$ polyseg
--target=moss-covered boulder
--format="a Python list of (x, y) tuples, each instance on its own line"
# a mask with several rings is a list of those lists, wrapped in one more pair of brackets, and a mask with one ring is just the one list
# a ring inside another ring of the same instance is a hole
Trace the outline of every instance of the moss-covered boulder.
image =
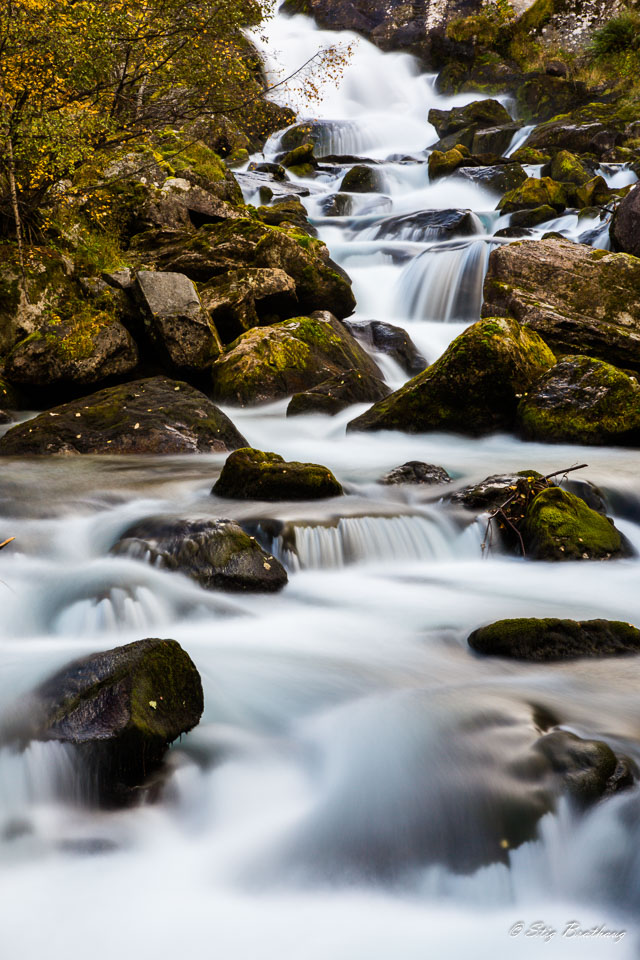
[(458, 169), (464, 162), (465, 156), (459, 148), (455, 147), (445, 152), (435, 149), (430, 153), (428, 161), (428, 168), (430, 180), (433, 181), (441, 177), (452, 173)]
[(523, 229), (534, 227), (553, 219), (557, 218), (557, 211), (552, 207), (546, 204), (531, 209), (519, 210), (510, 215), (510, 227), (506, 230), (520, 231)]
[(625, 129), (629, 122), (635, 118), (637, 107), (616, 98), (609, 103), (591, 103), (537, 125), (523, 146), (550, 153), (560, 150), (566, 150), (578, 155), (588, 155), (598, 160), (616, 159), (616, 148), (625, 141)]
[(309, 463), (287, 462), (279, 455), (247, 447), (236, 451), (229, 456), (218, 479), (211, 490), (214, 495), (230, 499), (275, 501), (284, 500), (308, 500), (323, 499), (342, 495), (343, 489), (332, 473), (324, 466)]
[(580, 186), (588, 182), (593, 177), (593, 166), (589, 167), (579, 158), (568, 150), (559, 150), (543, 169), (542, 173), (556, 181), (567, 182)]
[(518, 86), (516, 93), (516, 100), (520, 114), (524, 120), (528, 121), (532, 120), (541, 121), (549, 120), (557, 115), (566, 113), (586, 102), (589, 98), (588, 90), (584, 83), (574, 81), (544, 73), (538, 73), (530, 77)]
[(133, 800), (148, 777), (159, 770), (169, 744), (198, 724), (203, 710), (203, 693), (199, 674), (189, 655), (174, 640), (146, 639), (75, 660), (49, 678), (30, 695), (25, 697), (15, 720), (14, 738), (23, 742), (30, 740), (55, 741), (71, 745), (85, 772), (88, 800), (111, 805)]
[(349, 278), (331, 261), (325, 244), (293, 225), (270, 226), (257, 219), (246, 218), (201, 228), (196, 236), (180, 235), (166, 243), (154, 233), (145, 239), (144, 255), (153, 259), (158, 269), (182, 273), (194, 281), (205, 283), (217, 278), (225, 278), (230, 270), (253, 268), (281, 269), (294, 280), (300, 311), (329, 310), (341, 319), (350, 315), (356, 306)]
[(497, 621), (474, 631), (468, 638), (469, 646), (479, 653), (535, 662), (549, 662), (582, 658), (601, 658), (640, 654), (640, 630), (626, 622), (602, 620), (579, 621), (551, 618), (516, 618)]
[(285, 154), (279, 159), (282, 166), (288, 169), (291, 169), (293, 173), (302, 176), (312, 174), (317, 166), (317, 162), (314, 155), (314, 144), (310, 142), (299, 145)]
[(506, 123), (510, 123), (512, 118), (506, 109), (499, 101), (492, 99), (486, 99), (477, 101), (449, 110), (430, 109), (427, 120), (435, 127), (439, 137), (447, 136), (471, 125), (475, 125), (480, 129), (498, 126)]
[(357, 164), (350, 169), (345, 175), (340, 185), (339, 190), (346, 193), (365, 193), (376, 192), (381, 189), (381, 180), (377, 171), (371, 166), (363, 164)]
[(352, 369), (363, 375), (378, 378), (382, 376), (375, 362), (337, 319), (329, 313), (319, 312), (309, 317), (299, 317), (270, 326), (254, 328), (234, 341), (213, 367), (213, 394), (219, 401), (244, 405), (274, 400), (312, 388), (337, 375), (343, 375)]
[(610, 229), (611, 239), (614, 249), (640, 257), (640, 187), (635, 186), (620, 203), (615, 212)]
[(518, 410), (518, 419), (522, 433), (528, 439), (545, 442), (616, 445), (633, 443), (637, 445), (640, 440), (640, 387), (637, 380), (605, 362), (582, 356), (569, 356), (564, 358), (541, 378), (521, 401)]
[(575, 197), (572, 201), (577, 208), (581, 209), (606, 206), (614, 200), (618, 199), (616, 194), (609, 188), (605, 180), (601, 175), (592, 178), (578, 188), (575, 193)]
[(0, 456), (47, 454), (169, 454), (225, 451), (244, 446), (246, 442), (229, 419), (203, 393), (187, 384), (159, 376), (111, 387), (54, 408), (12, 428), (0, 440)]
[(513, 427), (518, 400), (554, 362), (554, 356), (540, 338), (511, 321), (488, 319), (474, 324), (455, 340), (437, 361), (386, 399), (381, 401), (348, 425), (349, 430), (370, 430), (397, 429), (412, 433), (434, 430), (457, 432), (473, 436)]
[(359, 403), (373, 403), (389, 395), (392, 390), (379, 378), (355, 370), (351, 370), (329, 379), (306, 391), (294, 394), (287, 408), (287, 417), (312, 413), (321, 413), (332, 416), (351, 405)]
[(612, 253), (560, 239), (550, 239), (539, 241), (525, 240), (498, 247), (491, 252), (484, 288), (483, 316), (510, 316), (537, 332), (556, 353), (585, 354), (626, 369), (640, 370), (640, 259), (624, 254)]
[(181, 520), (163, 517), (145, 519), (130, 527), (121, 537), (112, 549), (112, 553), (136, 558), (162, 568), (183, 573), (207, 589), (219, 589), (231, 592), (275, 592), (283, 588), (288, 580), (286, 571), (278, 560), (263, 550), (254, 537), (246, 533), (239, 524), (230, 520)]
[[(456, 176), (463, 178), (502, 195), (508, 191), (512, 191), (527, 180), (527, 175), (520, 163), (501, 163), (497, 164), (480, 165), (474, 168), (463, 163), (456, 171)], [(551, 211), (554, 216), (555, 211)]]
[(504, 215), (522, 210), (530, 210), (543, 206), (551, 207), (558, 212), (562, 212), (568, 204), (567, 192), (565, 186), (548, 177), (538, 178), (530, 177), (513, 190), (508, 192), (499, 202), (498, 207)]
[(582, 499), (557, 487), (549, 487), (537, 495), (528, 506), (521, 532), (527, 555), (530, 559), (545, 560), (601, 560), (610, 559), (626, 554), (628, 549), (613, 521), (588, 507)]
[[(352, 321), (344, 321), (345, 326), (356, 339), (366, 344), (369, 348), (392, 358), (410, 377), (422, 372), (427, 366), (427, 362), (407, 333), (405, 329), (382, 321)], [(466, 227), (468, 211), (462, 217), (457, 219), (462, 233)], [(449, 236), (449, 230), (445, 225), (444, 230), (444, 236)], [(456, 227), (452, 226), (451, 233), (456, 234)]]

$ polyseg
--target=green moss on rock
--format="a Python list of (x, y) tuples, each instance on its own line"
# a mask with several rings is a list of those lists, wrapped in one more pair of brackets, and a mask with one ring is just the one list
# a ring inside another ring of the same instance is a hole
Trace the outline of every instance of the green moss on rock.
[(370, 430), (397, 429), (412, 433), (433, 430), (452, 431), (470, 435), (477, 435), (512, 427), (519, 398), (554, 363), (555, 357), (540, 338), (513, 321), (491, 318), (474, 324), (455, 340), (436, 362), (386, 399), (381, 401), (348, 425), (349, 430)]
[(251, 499), (272, 501), (285, 500), (307, 500), (322, 499), (342, 495), (343, 489), (332, 473), (326, 467), (311, 463), (287, 462), (279, 455), (250, 448), (242, 448), (229, 456), (211, 492), (217, 496), (235, 499)]
[(468, 638), (469, 645), (479, 653), (537, 662), (546, 662), (584, 658), (599, 658), (640, 654), (640, 630), (626, 622), (602, 620), (577, 621), (553, 618), (516, 618), (500, 620), (474, 631)]
[(566, 208), (568, 201), (567, 193), (565, 185), (557, 182), (548, 177), (544, 177), (540, 179), (529, 177), (526, 181), (505, 195), (498, 205), (502, 213), (506, 214), (521, 210), (529, 210), (544, 206), (551, 207), (558, 212), (562, 212)]
[(542, 560), (600, 560), (609, 559), (623, 555), (626, 549), (620, 534), (612, 520), (593, 510), (580, 498), (557, 487), (550, 487), (537, 495), (529, 505), (521, 532), (528, 558)]

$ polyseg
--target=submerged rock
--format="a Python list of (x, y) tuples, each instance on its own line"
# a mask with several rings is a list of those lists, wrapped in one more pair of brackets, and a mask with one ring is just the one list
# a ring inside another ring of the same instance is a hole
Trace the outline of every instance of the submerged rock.
[(554, 352), (587, 355), (626, 369), (640, 370), (640, 259), (621, 253), (613, 253), (559, 239), (527, 240), (500, 246), (492, 251), (484, 287), (484, 301), (482, 312), (484, 316), (510, 316), (537, 332)]
[(287, 462), (279, 455), (246, 447), (235, 452), (229, 456), (211, 492), (217, 496), (233, 499), (250, 499), (274, 501), (281, 500), (305, 500), (322, 499), (342, 495), (343, 489), (331, 472), (326, 467), (311, 463)]
[(383, 380), (366, 373), (351, 370), (337, 375), (304, 392), (294, 394), (287, 408), (287, 416), (292, 416), (310, 413), (323, 413), (333, 416), (352, 404), (361, 403), (373, 403), (389, 395), (392, 391)]
[(640, 387), (635, 379), (607, 363), (584, 356), (568, 356), (550, 369), (532, 388), (519, 404), (518, 417), (525, 438), (545, 442), (564, 442), (586, 444), (637, 444), (640, 439)]
[(484, 654), (537, 662), (547, 662), (585, 658), (601, 658), (640, 654), (640, 630), (626, 622), (602, 620), (579, 621), (551, 618), (516, 618), (497, 621), (474, 631), (468, 638), (469, 645), (476, 651)]
[(538, 336), (511, 320), (487, 319), (474, 324), (455, 340), (436, 362), (389, 397), (375, 405), (348, 425), (348, 430), (370, 430), (397, 429), (412, 433), (431, 430), (452, 431), (474, 436), (500, 429), (510, 429), (514, 424), (518, 400), (554, 362), (553, 354)]
[(134, 799), (134, 790), (144, 784), (148, 776), (158, 770), (169, 744), (198, 724), (203, 710), (203, 693), (199, 674), (189, 655), (174, 640), (146, 639), (92, 655), (72, 662), (53, 675), (28, 696), (23, 705), (23, 715), (6, 735), (21, 742), (32, 740), (56, 741), (73, 745), (80, 764), (86, 771), (82, 779), (96, 791), (93, 800), (112, 805)]
[(162, 377), (155, 377), (108, 388), (54, 408), (9, 430), (0, 440), (0, 456), (39, 454), (166, 454), (227, 451), (243, 446), (247, 443), (230, 420), (204, 394), (185, 383)]
[(299, 317), (269, 326), (256, 328), (238, 337), (213, 367), (213, 394), (219, 401), (244, 405), (270, 401), (310, 389), (330, 378), (343, 375), (352, 370), (369, 377), (379, 378), (381, 373), (374, 361), (336, 318), (327, 312), (318, 312), (309, 317)]
[(538, 494), (529, 504), (521, 531), (527, 557), (539, 560), (606, 560), (629, 554), (629, 549), (611, 519), (593, 510), (580, 498), (557, 487), (549, 487)]
[(451, 482), (451, 478), (444, 468), (419, 461), (410, 461), (400, 466), (396, 467), (380, 479), (380, 483), (386, 485), (394, 485), (407, 483), (414, 484), (424, 484), (428, 485)]
[(363, 342), (373, 349), (391, 357), (407, 374), (414, 375), (423, 371), (428, 365), (426, 359), (422, 356), (406, 331), (402, 328), (385, 322), (373, 320), (374, 321), (344, 321), (344, 325), (355, 338)]
[(288, 580), (287, 573), (278, 560), (263, 550), (254, 537), (249, 536), (236, 522), (229, 520), (173, 520), (169, 518), (150, 518), (134, 525), (125, 532), (112, 550), (115, 554), (131, 556), (187, 575), (206, 588), (231, 591), (274, 592), (283, 588)]

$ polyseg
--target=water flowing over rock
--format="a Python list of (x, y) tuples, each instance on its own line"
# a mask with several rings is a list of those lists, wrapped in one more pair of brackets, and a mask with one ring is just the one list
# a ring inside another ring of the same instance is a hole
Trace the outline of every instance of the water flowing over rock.
[(28, 697), (21, 715), (11, 721), (14, 727), (4, 734), (21, 741), (40, 740), (72, 744), (78, 759), (95, 791), (93, 800), (109, 804), (131, 801), (134, 797), (133, 791), (160, 767), (169, 744), (198, 724), (203, 708), (203, 696), (200, 675), (188, 654), (173, 640), (147, 639), (73, 661), (49, 678)]
[(391, 389), (381, 379), (353, 370), (333, 377), (304, 392), (294, 394), (287, 408), (287, 417), (314, 412), (334, 415), (352, 404), (361, 403), (372, 403), (382, 399), (391, 393)]
[(498, 247), (490, 255), (482, 310), (483, 316), (511, 316), (538, 333), (555, 352), (585, 354), (626, 369), (640, 370), (640, 260), (625, 254), (610, 253), (564, 240), (552, 239), (539, 241), (526, 240)]
[(225, 451), (244, 446), (246, 442), (229, 419), (202, 393), (186, 383), (161, 377), (155, 377), (105, 389), (52, 409), (13, 428), (0, 439), (0, 456), (40, 454), (166, 454)]

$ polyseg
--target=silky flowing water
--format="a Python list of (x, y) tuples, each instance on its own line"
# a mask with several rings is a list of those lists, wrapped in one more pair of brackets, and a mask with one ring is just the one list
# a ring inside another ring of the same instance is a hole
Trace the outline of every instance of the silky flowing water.
[[(485, 849), (495, 795), (517, 798), (528, 789), (511, 771), (539, 734), (535, 717), (545, 710), (570, 732), (606, 741), (640, 763), (639, 658), (543, 666), (478, 658), (466, 647), (469, 630), (497, 618), (513, 616), (607, 617), (640, 623), (640, 562), (538, 564), (480, 549), (485, 524), (443, 502), (444, 487), (386, 487), (375, 482), (390, 468), (411, 459), (441, 464), (460, 485), (495, 473), (530, 467), (546, 472), (586, 461), (585, 477), (599, 486), (619, 527), (640, 551), (639, 455), (633, 451), (526, 444), (504, 435), (475, 440), (446, 435), (348, 434), (344, 427), (364, 406), (337, 415), (285, 418), (286, 403), (228, 412), (253, 446), (329, 466), (346, 487), (347, 497), (308, 505), (230, 502), (209, 495), (224, 457), (3, 459), (0, 480), (1, 533), (17, 540), (0, 554), (0, 696), (5, 708), (54, 669), (77, 656), (148, 636), (173, 637), (191, 654), (202, 676), (206, 710), (201, 724), (169, 752), (171, 775), (160, 800), (117, 812), (95, 812), (82, 803), (88, 787), (77, 773), (72, 752), (58, 744), (34, 744), (22, 753), (0, 752), (0, 957), (12, 959), (213, 957), (225, 960), (401, 960), (522, 956), (629, 958), (636, 955), (640, 885), (640, 807), (635, 786), (580, 814), (563, 801), (540, 821), (537, 839), (508, 852), (502, 861), (474, 868), (461, 866), (465, 851)], [(325, 43), (356, 43), (342, 84), (328, 90), (312, 118), (323, 119), (327, 152), (357, 154), (379, 160), (380, 193), (356, 196), (349, 217), (326, 217), (326, 206), (348, 166), (305, 181), (307, 210), (334, 257), (353, 277), (360, 319), (383, 319), (404, 326), (430, 362), (479, 314), (483, 272), (500, 220), (494, 194), (460, 178), (429, 184), (425, 150), (436, 138), (427, 111), (474, 98), (441, 98), (410, 56), (383, 53), (353, 36), (321, 32), (305, 17), (275, 20), (267, 49), (287, 74)], [(204, 591), (190, 580), (109, 551), (131, 522), (161, 514), (183, 517), (232, 517), (252, 525), (289, 567), (290, 583), (278, 596), (238, 596)], [(411, 214), (449, 208), (473, 210), (474, 234), (449, 240), (412, 225)], [(543, 227), (605, 247), (606, 225), (569, 215)], [(394, 387), (405, 378), (394, 362), (382, 359), (385, 376)], [(602, 171), (617, 182), (634, 177), (622, 167)], [(280, 150), (277, 136), (264, 149), (268, 159)]]

